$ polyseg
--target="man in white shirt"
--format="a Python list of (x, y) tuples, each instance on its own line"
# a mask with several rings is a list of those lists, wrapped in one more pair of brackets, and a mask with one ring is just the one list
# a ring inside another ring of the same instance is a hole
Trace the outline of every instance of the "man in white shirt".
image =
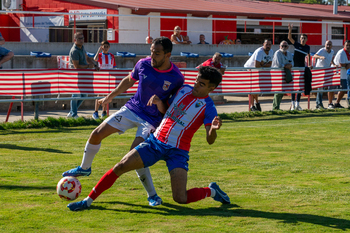
[[(325, 47), (320, 49), (313, 57), (313, 58), (317, 59), (317, 61), (315, 67), (319, 67), (326, 68), (330, 67), (331, 65), (335, 65), (333, 59), (334, 61), (334, 52), (332, 48), (332, 41), (328, 40), (327, 40), (325, 44)], [(319, 92), (317, 93), (316, 102), (316, 109), (324, 109), (324, 107), (322, 101), (323, 92)], [(328, 108), (333, 110), (334, 106), (332, 102), (334, 96), (334, 92), (328, 92), (328, 99), (329, 101)], [(319, 90), (323, 90), (325, 88), (319, 88)]]
[[(273, 55), (273, 51), (271, 48), (272, 44), (271, 39), (265, 39), (262, 47), (256, 49), (252, 56), (250, 57), (244, 65), (245, 68), (258, 68), (271, 67)], [(251, 111), (261, 111), (260, 102), (259, 104), (258, 98), (258, 94), (251, 94), (251, 102), (253, 106), (251, 107)], [(255, 107), (254, 105), (254, 99), (256, 103)]]
[[(341, 67), (340, 79), (341, 83), (341, 89), (347, 89), (347, 70), (350, 69), (350, 40), (346, 40), (344, 46), (344, 48), (338, 51), (334, 59), (334, 62), (336, 65)], [(340, 102), (345, 93), (345, 91), (340, 91), (337, 97), (336, 103), (335, 103), (334, 107), (337, 108), (344, 108), (344, 107), (340, 105)]]
[[(272, 66), (270, 67), (277, 68), (283, 68), (291, 70), (291, 69), (294, 65), (293, 56), (288, 50), (289, 46), (287, 42), (288, 41), (282, 41), (280, 44), (280, 48), (279, 50), (275, 52), (274, 57), (273, 55)], [(280, 108), (280, 104), (282, 100), (284, 94), (276, 94), (274, 95), (273, 104), (273, 110), (279, 110)]]

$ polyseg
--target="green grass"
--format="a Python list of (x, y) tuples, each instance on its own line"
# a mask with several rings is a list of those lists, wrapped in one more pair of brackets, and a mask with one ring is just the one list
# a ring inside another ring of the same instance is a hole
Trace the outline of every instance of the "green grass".
[[(185, 205), (176, 204), (172, 199), (168, 172), (164, 161), (158, 162), (151, 170), (157, 192), (165, 203), (158, 207), (149, 207), (146, 198), (146, 194), (134, 171), (120, 177), (114, 185), (97, 199), (89, 210), (78, 212), (71, 212), (66, 208), (67, 202), (59, 199), (55, 190), (57, 182), (61, 179), (61, 173), (80, 164), (84, 147), (90, 133), (95, 126), (0, 130), (0, 232), (337, 232), (350, 231), (350, 168), (350, 145), (349, 140), (350, 124), (349, 111), (328, 112), (291, 114), (270, 114), (263, 116), (236, 117), (229, 114), (218, 134), (218, 140), (211, 146), (205, 142), (205, 131), (202, 127), (194, 137), (190, 154), (188, 181), (188, 188), (207, 186), (211, 181), (216, 181), (231, 198), (232, 205), (223, 205), (208, 198), (198, 202)], [(136, 130), (132, 130), (122, 135), (113, 135), (103, 141), (100, 152), (96, 155), (91, 176), (79, 178), (83, 187), (80, 199), (85, 198), (103, 174), (122, 158), (129, 148)]]

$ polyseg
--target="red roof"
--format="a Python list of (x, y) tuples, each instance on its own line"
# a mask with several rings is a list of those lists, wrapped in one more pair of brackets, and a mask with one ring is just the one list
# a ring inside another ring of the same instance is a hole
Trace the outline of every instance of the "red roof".
[(130, 8), (134, 14), (147, 14), (150, 12), (177, 13), (183, 13), (201, 16), (217, 15), (240, 16), (245, 16), (257, 18), (269, 17), (290, 18), (314, 20), (326, 19), (327, 20), (333, 20), (350, 21), (350, 6), (339, 6), (337, 15), (333, 15), (333, 5), (304, 4), (296, 3), (267, 2), (248, 0), (175, 0), (173, 1), (165, 0), (84, 0), (61, 0), (64, 1), (105, 8), (113, 9), (117, 9), (120, 7)]

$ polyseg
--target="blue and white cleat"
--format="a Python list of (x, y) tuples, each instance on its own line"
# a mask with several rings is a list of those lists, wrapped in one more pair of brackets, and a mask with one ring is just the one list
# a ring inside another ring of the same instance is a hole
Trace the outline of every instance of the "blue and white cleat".
[(87, 201), (83, 200), (79, 202), (73, 202), (67, 205), (68, 208), (72, 211), (77, 211), (84, 210), (90, 208), (87, 205)]
[(156, 193), (155, 195), (147, 198), (148, 202), (149, 200), (149, 205), (152, 206), (157, 206), (162, 204), (162, 200)]
[(63, 173), (62, 174), (63, 177), (70, 176), (74, 177), (85, 176), (89, 176), (91, 173), (91, 168), (85, 170), (83, 169), (79, 166), (75, 168), (74, 168)]
[(230, 204), (230, 199), (226, 193), (222, 191), (216, 183), (217, 182), (213, 182), (209, 184), (209, 188), (214, 189), (216, 192), (215, 196), (212, 198), (216, 201), (218, 201), (224, 204)]

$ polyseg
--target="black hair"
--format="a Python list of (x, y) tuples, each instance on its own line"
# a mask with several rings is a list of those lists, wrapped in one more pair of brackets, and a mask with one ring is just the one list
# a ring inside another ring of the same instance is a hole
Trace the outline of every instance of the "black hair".
[(102, 40), (101, 45), (109, 45), (110, 47), (110, 43), (107, 41), (103, 41)]
[(161, 37), (154, 39), (152, 43), (153, 44), (155, 45), (159, 44), (163, 46), (163, 50), (165, 54), (166, 53), (172, 52), (173, 45), (170, 39), (166, 37)]
[(346, 40), (344, 44), (349, 43), (350, 43), (350, 40)]
[(307, 40), (308, 38), (308, 36), (304, 33), (300, 35), (306, 37)]
[(264, 40), (264, 44), (266, 42), (271, 42), (272, 44), (272, 40), (269, 38), (268, 38)]
[(215, 85), (215, 88), (219, 85), (222, 80), (222, 76), (221, 74), (216, 68), (208, 66), (200, 66), (198, 71), (199, 73), (199, 77), (205, 79), (205, 80), (209, 80), (209, 83)]

